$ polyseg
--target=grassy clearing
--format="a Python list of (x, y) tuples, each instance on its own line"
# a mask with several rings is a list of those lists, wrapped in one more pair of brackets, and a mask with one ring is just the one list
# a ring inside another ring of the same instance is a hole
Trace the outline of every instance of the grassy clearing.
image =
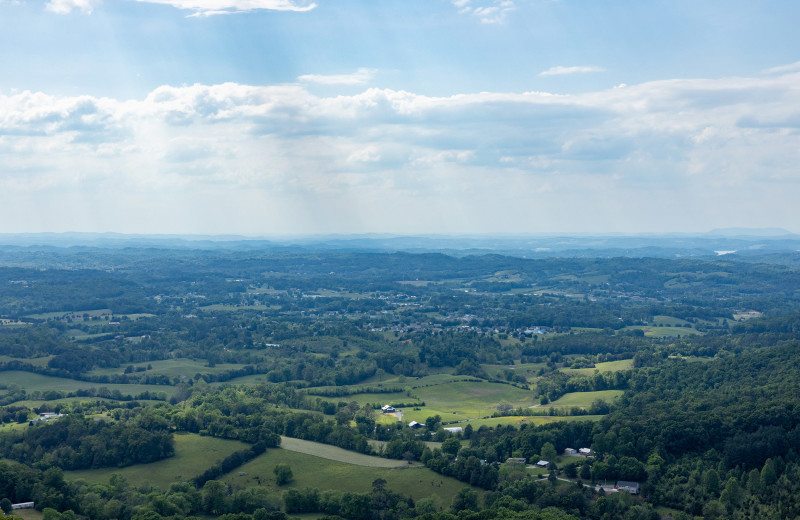
[(482, 426), (485, 426), (493, 428), (499, 425), (505, 426), (512, 425), (518, 427), (524, 424), (536, 426), (558, 422), (595, 421), (603, 417), (600, 415), (587, 415), (583, 416), (511, 416), (473, 420), (466, 423), (455, 424), (450, 426), (465, 426), (469, 423), (476, 430)]
[(633, 362), (632, 358), (627, 360), (620, 360), (608, 362), (597, 363), (594, 368), (587, 368), (577, 369), (563, 368), (559, 371), (569, 375), (576, 374), (589, 375), (593, 375), (596, 370), (602, 373), (605, 372), (613, 372), (617, 371), (628, 370), (633, 367)]
[(367, 455), (320, 443), (282, 436), (281, 439), (281, 448), (287, 450), (335, 461), (347, 463), (360, 466), (380, 468), (387, 468), (408, 467), (408, 462)]
[(603, 390), (605, 391), (585, 392), (579, 392), (567, 393), (559, 399), (550, 403), (551, 404), (540, 406), (543, 408), (565, 408), (578, 407), (584, 409), (589, 408), (594, 401), (600, 399), (610, 403), (625, 393), (621, 390)]
[(232, 364), (222, 363), (218, 364), (214, 367), (207, 366), (207, 362), (183, 358), (155, 361), (140, 363), (127, 364), (116, 368), (110, 368), (96, 369), (90, 372), (90, 375), (106, 375), (123, 374), (127, 366), (138, 367), (146, 367), (149, 365), (153, 368), (142, 372), (134, 372), (135, 374), (158, 375), (166, 375), (170, 377), (175, 377), (182, 376), (190, 378), (198, 373), (203, 374), (210, 373), (215, 374), (240, 369), (246, 365), (240, 364)]
[[(415, 389), (413, 393), (426, 403), (425, 414), (426, 409), (439, 412), (444, 420), (471, 419), (486, 417), (496, 410), (499, 403), (508, 404), (514, 407), (521, 406), (525, 407), (535, 404), (534, 395), (529, 391), (503, 384), (483, 382), (455, 382), (445, 384)], [(409, 412), (409, 420), (420, 420), (415, 418), (411, 419), (414, 412)], [(432, 414), (427, 412), (427, 416)]]
[(653, 326), (630, 326), (632, 327), (627, 327), (623, 330), (643, 330), (646, 337), (681, 337), (689, 335), (702, 335), (702, 333), (693, 328), (681, 327), (675, 327), (665, 326), (661, 327)]
[(125, 477), (131, 484), (137, 486), (147, 482), (165, 490), (174, 480), (188, 480), (200, 474), (217, 462), (238, 450), (246, 449), (248, 445), (242, 442), (202, 436), (195, 434), (181, 433), (174, 435), (175, 455), (167, 459), (147, 464), (140, 464), (123, 468), (108, 468), (72, 471), (65, 472), (65, 478), (71, 480), (83, 479), (90, 482), (106, 483), (113, 473), (118, 473)]
[[(345, 492), (366, 492), (371, 490), (373, 481), (380, 478), (387, 480), (387, 487), (391, 490), (412, 496), (415, 500), (426, 497), (432, 497), (439, 508), (444, 508), (450, 505), (456, 493), (465, 485), (457, 480), (439, 475), (424, 467), (407, 465), (402, 469), (368, 467), (351, 464), (284, 449), (270, 449), (264, 454), (228, 474), (220, 479), (236, 488), (245, 488), (259, 485), (275, 493), (291, 488), (313, 487), (322, 490), (335, 490)], [(277, 463), (287, 463), (291, 468), (295, 478), (289, 485), (278, 487), (275, 483), (273, 469)]]
[(14, 383), (25, 389), (29, 394), (36, 391), (45, 392), (50, 390), (69, 392), (85, 389), (96, 388), (94, 389), (106, 388), (111, 391), (118, 390), (124, 395), (137, 395), (146, 391), (152, 392), (164, 392), (169, 396), (173, 395), (175, 388), (170, 386), (160, 385), (116, 384), (102, 384), (57, 377), (47, 376), (39, 374), (21, 371), (8, 371), (2, 373), (3, 383)]
[(24, 520), (43, 520), (43, 513), (34, 509), (19, 509), (13, 511), (12, 514)]

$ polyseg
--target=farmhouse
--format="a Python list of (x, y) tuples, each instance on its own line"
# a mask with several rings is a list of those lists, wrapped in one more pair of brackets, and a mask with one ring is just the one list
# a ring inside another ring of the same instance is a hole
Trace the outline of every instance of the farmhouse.
[(584, 456), (588, 456), (592, 455), (592, 450), (588, 448), (580, 448), (578, 451), (580, 455)]
[(382, 413), (393, 413), (396, 411), (394, 407), (390, 405), (386, 404), (388, 405), (384, 405), (381, 409)]
[(426, 426), (416, 421), (412, 421), (407, 425), (411, 428), (414, 429), (418, 429)]
[(638, 494), (639, 490), (639, 482), (623, 481), (617, 481), (615, 488), (619, 491), (627, 491), (633, 495)]
[(12, 504), (11, 506), (12, 510), (25, 509), (33, 509), (34, 507), (34, 502), (22, 502), (24, 503), (20, 503)]
[(572, 448), (566, 448), (563, 453), (564, 456), (573, 456), (577, 455), (577, 450), (576, 450)]

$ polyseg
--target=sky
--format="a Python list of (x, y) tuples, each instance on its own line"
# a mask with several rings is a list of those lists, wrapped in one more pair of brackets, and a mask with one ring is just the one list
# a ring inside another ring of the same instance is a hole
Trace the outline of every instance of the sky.
[(236, 234), (263, 236), (345, 233), (470, 234), (699, 232), (728, 227), (777, 227), (800, 233), (800, 2), (789, 0), (293, 0), (0, 0), (0, 233), (81, 231), (159, 234)]

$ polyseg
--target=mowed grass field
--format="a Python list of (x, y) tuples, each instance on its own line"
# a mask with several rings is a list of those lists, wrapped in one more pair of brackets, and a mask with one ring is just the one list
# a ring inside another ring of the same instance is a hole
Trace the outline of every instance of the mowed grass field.
[[(371, 490), (373, 481), (380, 478), (387, 480), (387, 488), (410, 496), (416, 500), (430, 496), (441, 509), (449, 506), (458, 490), (467, 485), (454, 479), (440, 475), (420, 465), (409, 465), (402, 460), (399, 468), (392, 468), (358, 465), (291, 450), (285, 448), (270, 449), (262, 455), (226, 475), (220, 479), (236, 488), (242, 489), (259, 485), (277, 493), (287, 489), (310, 487), (326, 490), (335, 490), (345, 492), (367, 492)], [(275, 484), (274, 467), (279, 463), (286, 463), (291, 467), (294, 477), (292, 483), (280, 487)], [(331, 453), (326, 445), (319, 445), (319, 453)], [(352, 452), (346, 452), (352, 455), (359, 455)], [(388, 461), (395, 464), (399, 461)]]
[(133, 485), (137, 486), (147, 482), (165, 490), (174, 480), (188, 480), (200, 474), (217, 462), (238, 450), (246, 449), (250, 446), (238, 441), (228, 440), (185, 433), (174, 434), (175, 455), (167, 459), (147, 464), (142, 464), (121, 468), (107, 468), (71, 471), (65, 471), (65, 478), (69, 480), (83, 479), (90, 482), (107, 483), (112, 473), (117, 473), (123, 476)]
[(343, 462), (355, 465), (368, 467), (389, 468), (408, 467), (408, 463), (404, 461), (395, 460), (363, 454), (325, 444), (282, 436), (281, 439), (281, 448), (290, 451), (301, 453), (335, 461)]
[(165, 392), (168, 397), (173, 395), (176, 389), (170, 386), (160, 385), (120, 384), (106, 384), (81, 381), (65, 378), (55, 377), (21, 371), (8, 371), (0, 373), (3, 383), (14, 383), (25, 389), (29, 393), (36, 391), (45, 392), (50, 390), (69, 392), (93, 388), (98, 389), (104, 387), (112, 391), (117, 389), (124, 395), (137, 395), (146, 391), (153, 392)]
[(577, 369), (563, 368), (559, 371), (569, 375), (574, 374), (589, 375), (593, 375), (596, 370), (602, 373), (605, 372), (610, 372), (628, 370), (633, 367), (633, 359), (628, 359), (626, 360), (620, 360), (600, 363), (596, 363), (595, 368), (585, 368)]
[(0, 363), (6, 362), (17, 361), (31, 365), (41, 367), (46, 367), (48, 363), (54, 356), (47, 356), (36, 358), (18, 358), (2, 355), (0, 355)]

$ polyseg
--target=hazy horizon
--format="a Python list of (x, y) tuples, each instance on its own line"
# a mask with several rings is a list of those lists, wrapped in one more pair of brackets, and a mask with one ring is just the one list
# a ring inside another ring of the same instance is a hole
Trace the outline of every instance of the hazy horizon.
[(736, 1), (577, 4), (563, 1), (515, 0), (307, 1), (285, 0), (139, 0), (131, 3), (94, 0), (0, 1), (0, 62), (5, 66), (0, 82), (0, 233), (77, 232), (196, 235), (301, 236), (380, 233), (397, 235), (580, 234), (704, 233), (717, 228), (782, 228), (800, 232), (800, 172), (800, 37), (796, 30), (800, 4), (771, 0), (759, 3)]

